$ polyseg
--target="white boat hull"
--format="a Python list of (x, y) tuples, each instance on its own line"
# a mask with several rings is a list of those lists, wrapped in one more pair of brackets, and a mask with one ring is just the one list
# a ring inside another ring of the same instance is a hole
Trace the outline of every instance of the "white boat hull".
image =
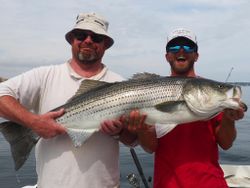
[(239, 187), (250, 188), (250, 165), (221, 165), (222, 168), (224, 172), (224, 176), (226, 180), (229, 187)]

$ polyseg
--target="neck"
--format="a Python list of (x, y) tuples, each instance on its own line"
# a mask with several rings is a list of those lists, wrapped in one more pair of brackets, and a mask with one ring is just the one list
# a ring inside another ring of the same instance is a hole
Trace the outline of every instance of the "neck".
[(174, 72), (172, 69), (171, 74), (171, 76), (188, 77), (197, 77), (194, 71), (195, 70), (190, 70), (189, 72), (181, 73)]
[(87, 64), (86, 62), (86, 64), (79, 62), (78, 62), (73, 59), (72, 59), (70, 63), (71, 68), (78, 74), (83, 77), (88, 78), (93, 76), (96, 75), (101, 72), (104, 67), (104, 65), (100, 62), (96, 62), (91, 64)]

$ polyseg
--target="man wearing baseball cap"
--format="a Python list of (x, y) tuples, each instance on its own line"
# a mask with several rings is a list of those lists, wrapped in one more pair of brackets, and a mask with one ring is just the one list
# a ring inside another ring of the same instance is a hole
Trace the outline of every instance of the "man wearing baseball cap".
[[(138, 141), (145, 151), (151, 153), (155, 152), (154, 173), (154, 188), (212, 188), (224, 188), (228, 187), (224, 178), (223, 172), (218, 162), (219, 155), (218, 152), (218, 145), (223, 149), (230, 149), (236, 136), (235, 121), (243, 118), (244, 112), (243, 108), (239, 110), (227, 109), (222, 113), (207, 121), (200, 121), (183, 124), (175, 127), (172, 131), (167, 134), (164, 126), (152, 125), (147, 125), (143, 124), (132, 129), (137, 128)], [(194, 69), (194, 65), (198, 58), (198, 45), (196, 35), (190, 30), (182, 28), (178, 28), (170, 33), (167, 39), (166, 50), (165, 56), (171, 67), (171, 76), (188, 77), (197, 77)], [(135, 121), (141, 118), (145, 119), (145, 115), (140, 115), (139, 112), (133, 112), (131, 119), (134, 117)]]
[(179, 28), (171, 32), (167, 38), (166, 51), (167, 52), (165, 56), (167, 61), (169, 62), (171, 69), (171, 76), (181, 75), (182, 76), (195, 76), (194, 68), (194, 64), (197, 60), (199, 55), (198, 52), (198, 45), (197, 41), (196, 36), (192, 31), (182, 28)]
[(103, 63), (102, 59), (105, 51), (113, 45), (114, 41), (108, 32), (108, 27), (109, 23), (102, 17), (94, 13), (83, 13), (78, 15), (74, 27), (64, 36), (71, 47), (73, 57), (66, 62), (58, 65), (54, 65), (36, 68), (20, 75), (0, 84), (0, 113), (5, 119), (9, 119), (25, 127), (29, 128), (42, 137), (36, 145), (36, 169), (38, 177), (37, 188), (105, 188), (118, 188), (120, 176), (119, 165), (119, 141), (111, 136), (114, 135), (126, 144), (132, 143), (133, 139), (126, 135), (126, 131), (121, 132), (122, 126), (119, 121), (108, 121), (102, 123), (102, 131), (96, 132), (80, 148), (75, 148), (72, 143), (64, 128), (54, 120), (65, 112), (63, 109), (51, 112), (49, 111), (67, 102), (76, 92), (84, 79), (90, 79), (108, 82), (114, 82), (124, 80), (121, 76), (108, 69)]

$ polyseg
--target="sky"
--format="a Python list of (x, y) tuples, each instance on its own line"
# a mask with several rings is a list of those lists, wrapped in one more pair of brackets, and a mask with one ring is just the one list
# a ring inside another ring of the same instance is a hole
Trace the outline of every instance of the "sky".
[(228, 81), (250, 81), (249, 55), (250, 43), (250, 0), (149, 0), (44, 0), (40, 1), (34, 0), (0, 0), (0, 21), (1, 25), (0, 34), (0, 76), (9, 78), (39, 66), (65, 63), (71, 56), (71, 47), (64, 38), (66, 33), (72, 29), (75, 23), (75, 19), (78, 13), (96, 12), (106, 18), (109, 22), (109, 32), (115, 42), (113, 46), (106, 51), (103, 61), (109, 68), (127, 78), (131, 77), (133, 74), (141, 72), (150, 72), (165, 76), (169, 75), (170, 69), (168, 64), (165, 59), (165, 48), (167, 36), (172, 30), (180, 27), (190, 29), (196, 34), (198, 40), (199, 52), (199, 58), (195, 65), (196, 73), (200, 76), (224, 82), (229, 75)]

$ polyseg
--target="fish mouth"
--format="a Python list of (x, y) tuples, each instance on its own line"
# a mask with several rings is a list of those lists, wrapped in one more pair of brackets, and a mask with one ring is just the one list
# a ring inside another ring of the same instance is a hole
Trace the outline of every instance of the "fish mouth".
[(243, 108), (244, 112), (247, 112), (248, 108), (248, 107), (244, 102), (240, 102), (240, 106)]
[(236, 86), (235, 88), (234, 86), (233, 92), (233, 96), (235, 97), (231, 98), (239, 103), (239, 107), (240, 105), (243, 109), (245, 113), (248, 109), (248, 106), (243, 102), (240, 100), (242, 93), (242, 92), (241, 88)]
[(234, 86), (232, 89), (227, 92), (227, 96), (230, 100), (231, 99), (232, 102), (236, 104), (237, 107), (235, 108), (238, 109), (241, 107), (244, 111), (245, 113), (248, 109), (248, 106), (243, 102), (241, 100), (242, 92), (241, 87), (237, 86)]
[(234, 99), (234, 100), (239, 102), (242, 94), (241, 89), (241, 88), (236, 86), (232, 88), (226, 92), (227, 98), (229, 98)]
[(236, 109), (236, 110), (240, 108), (242, 108), (244, 112), (247, 112), (248, 108), (248, 106), (243, 102), (239, 100), (241, 99), (237, 98), (231, 98), (231, 104), (235, 104), (232, 106), (228, 108), (235, 109)]

